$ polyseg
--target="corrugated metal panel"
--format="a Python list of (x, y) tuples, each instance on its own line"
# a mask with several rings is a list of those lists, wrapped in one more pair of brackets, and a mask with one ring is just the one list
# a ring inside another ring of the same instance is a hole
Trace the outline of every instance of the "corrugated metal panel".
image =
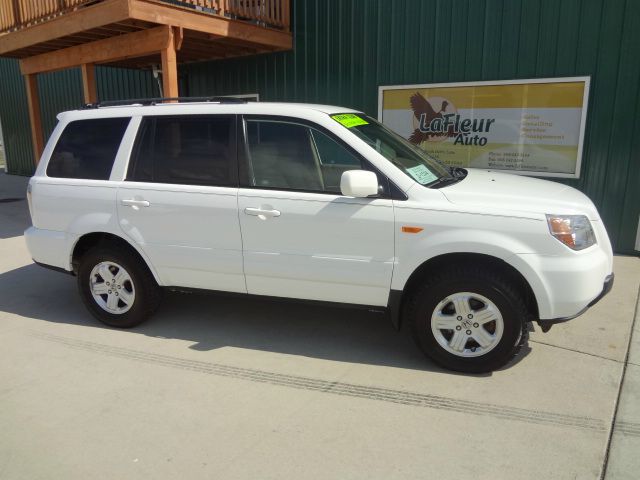
[(582, 178), (563, 181), (580, 189), (592, 198), (600, 210), (618, 253), (639, 254), (634, 250), (640, 207), (640, 1), (630, 0), (294, 0), (294, 51), (185, 66), (189, 95), (216, 95), (258, 92), (262, 100), (317, 102), (344, 105), (377, 115), (377, 89), (379, 85), (590, 75), (592, 79), (587, 125)]
[[(181, 87), (183, 95), (215, 95), (259, 92), (261, 99), (341, 104), (377, 115), (377, 89), (378, 85), (588, 75), (593, 76), (585, 142), (582, 179), (563, 181), (587, 193), (599, 207), (618, 253), (633, 253), (640, 212), (640, 94), (640, 2), (631, 0), (389, 0), (294, 0), (294, 51), (185, 66), (180, 71), (187, 76)], [(33, 171), (24, 86), (15, 61), (0, 58), (0, 108), (9, 172), (27, 175)], [(44, 129), (48, 133), (54, 126), (56, 112), (77, 107), (82, 101), (78, 70), (41, 75), (40, 85)], [(158, 88), (150, 73), (106, 68), (97, 69), (99, 98), (110, 99), (158, 96)]]
[(103, 101), (114, 100), (142, 98), (157, 97), (162, 96), (157, 82), (149, 71), (123, 69), (119, 68), (101, 67), (96, 67), (96, 77), (98, 92), (98, 98)]
[[(16, 60), (0, 58), (0, 118), (3, 130), (8, 173), (20, 175), (32, 175), (34, 167), (25, 86)], [(56, 115), (62, 111), (79, 108), (83, 103), (81, 74), (79, 69), (71, 69), (62, 71), (39, 75), (38, 81), (44, 137), (47, 139), (56, 124)], [(96, 76), (98, 96), (101, 100), (154, 97), (159, 96), (159, 87), (150, 72), (106, 67), (96, 67)]]
[(16, 61), (0, 58), (0, 120), (3, 132), (6, 166), (8, 173), (20, 175), (31, 175), (33, 168), (33, 159), (31, 142), (29, 116), (28, 118), (25, 87)]
[(38, 78), (38, 87), (41, 109), (43, 132), (44, 138), (47, 140), (57, 123), (56, 116), (58, 112), (77, 108), (82, 105), (83, 101), (82, 84), (81, 74), (79, 69), (69, 69), (62, 71), (39, 75)]

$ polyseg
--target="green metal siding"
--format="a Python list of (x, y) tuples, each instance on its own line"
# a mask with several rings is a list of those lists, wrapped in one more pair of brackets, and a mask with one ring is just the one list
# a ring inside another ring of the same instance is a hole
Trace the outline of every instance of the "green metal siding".
[[(592, 79), (581, 176), (578, 180), (560, 180), (587, 193), (601, 212), (617, 252), (635, 254), (634, 246), (640, 213), (640, 1), (631, 0), (293, 0), (293, 24), (295, 44), (294, 51), (182, 66), (182, 95), (216, 95), (258, 92), (262, 100), (302, 101), (345, 105), (377, 116), (377, 89), (379, 85), (590, 75)], [(0, 59), (0, 111), (9, 172), (28, 176), (33, 170), (24, 85), (15, 60)], [(79, 70), (40, 75), (40, 89), (45, 136), (54, 127), (56, 113), (82, 104)], [(157, 96), (158, 88), (150, 73), (100, 67), (97, 71), (99, 98), (110, 99)]]
[(82, 83), (81, 74), (79, 69), (69, 69), (61, 71), (45, 74), (38, 76), (38, 87), (41, 109), (43, 131), (43, 135), (46, 141), (52, 132), (57, 122), (56, 115), (62, 111), (78, 108), (83, 103)]
[(617, 252), (638, 255), (634, 247), (640, 212), (640, 3), (635, 0), (293, 0), (294, 51), (189, 65), (181, 68), (187, 79), (188, 95), (216, 95), (258, 92), (261, 100), (314, 102), (344, 105), (377, 116), (377, 89), (379, 85), (467, 81), (590, 75), (592, 79), (581, 178), (574, 180), (560, 180), (585, 192), (598, 205)]
[[(23, 78), (20, 74), (18, 61), (12, 59), (0, 58), (0, 116), (4, 137), (7, 172), (18, 175), (32, 175), (34, 168), (33, 151), (31, 143), (30, 128), (25, 87)], [(83, 103), (81, 71), (78, 68), (38, 75), (38, 88), (40, 97), (43, 132), (46, 141), (57, 122), (56, 116), (59, 112), (79, 108)], [(97, 96), (102, 100), (111, 100), (131, 98), (158, 97), (159, 93), (158, 85), (150, 72), (106, 67), (96, 67)]]
[(0, 58), (0, 121), (3, 132), (6, 167), (8, 173), (20, 175), (30, 175), (33, 170), (33, 158), (25, 86), (16, 61)]

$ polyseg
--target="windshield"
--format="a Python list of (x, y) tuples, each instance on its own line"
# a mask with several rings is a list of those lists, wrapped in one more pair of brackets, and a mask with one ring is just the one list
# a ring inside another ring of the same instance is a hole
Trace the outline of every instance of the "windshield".
[(332, 115), (332, 118), (345, 126), (357, 136), (363, 140), (415, 181), (426, 186), (437, 183), (443, 178), (451, 179), (452, 175), (449, 169), (427, 153), (409, 142), (370, 117), (363, 115), (344, 114), (342, 115)]

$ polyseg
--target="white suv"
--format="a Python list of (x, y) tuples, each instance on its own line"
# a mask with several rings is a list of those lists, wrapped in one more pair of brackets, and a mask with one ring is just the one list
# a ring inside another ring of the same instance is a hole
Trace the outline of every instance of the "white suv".
[(146, 319), (158, 306), (163, 288), (181, 290), (198, 289), (346, 304), (388, 311), (394, 325), (409, 324), (422, 351), (447, 369), (471, 372), (491, 371), (506, 364), (527, 340), (528, 321), (537, 321), (545, 331), (553, 324), (578, 316), (610, 290), (613, 281), (611, 244), (595, 206), (583, 193), (562, 184), (483, 170), (448, 168), (361, 112), (331, 106), (220, 101), (96, 107), (62, 113), (27, 190), (33, 226), (24, 233), (34, 261), (76, 275), (81, 297), (91, 313), (108, 325), (131, 328)]

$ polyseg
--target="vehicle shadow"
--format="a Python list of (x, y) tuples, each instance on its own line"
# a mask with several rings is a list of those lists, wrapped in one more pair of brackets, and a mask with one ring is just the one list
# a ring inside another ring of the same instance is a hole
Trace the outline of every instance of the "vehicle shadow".
[[(313, 305), (288, 301), (274, 301), (249, 297), (166, 292), (161, 306), (153, 318), (128, 332), (156, 338), (179, 339), (194, 343), (188, 348), (204, 352), (224, 347), (234, 347), (344, 362), (377, 365), (444, 373), (450, 375), (458, 374), (440, 368), (424, 357), (413, 342), (406, 327), (399, 333), (395, 331), (386, 315), (365, 310)], [(75, 277), (53, 272), (32, 264), (0, 274), (0, 311), (54, 323), (78, 325), (94, 328), (111, 329), (93, 318), (84, 307), (77, 293)], [(530, 350), (526, 348), (506, 369), (520, 361)]]
[(0, 230), (0, 239), (5, 239), (23, 235), (24, 230), (30, 225), (27, 203), (25, 198), (11, 197), (3, 197), (3, 192), (0, 191), (0, 215), (2, 219), (2, 227)]

